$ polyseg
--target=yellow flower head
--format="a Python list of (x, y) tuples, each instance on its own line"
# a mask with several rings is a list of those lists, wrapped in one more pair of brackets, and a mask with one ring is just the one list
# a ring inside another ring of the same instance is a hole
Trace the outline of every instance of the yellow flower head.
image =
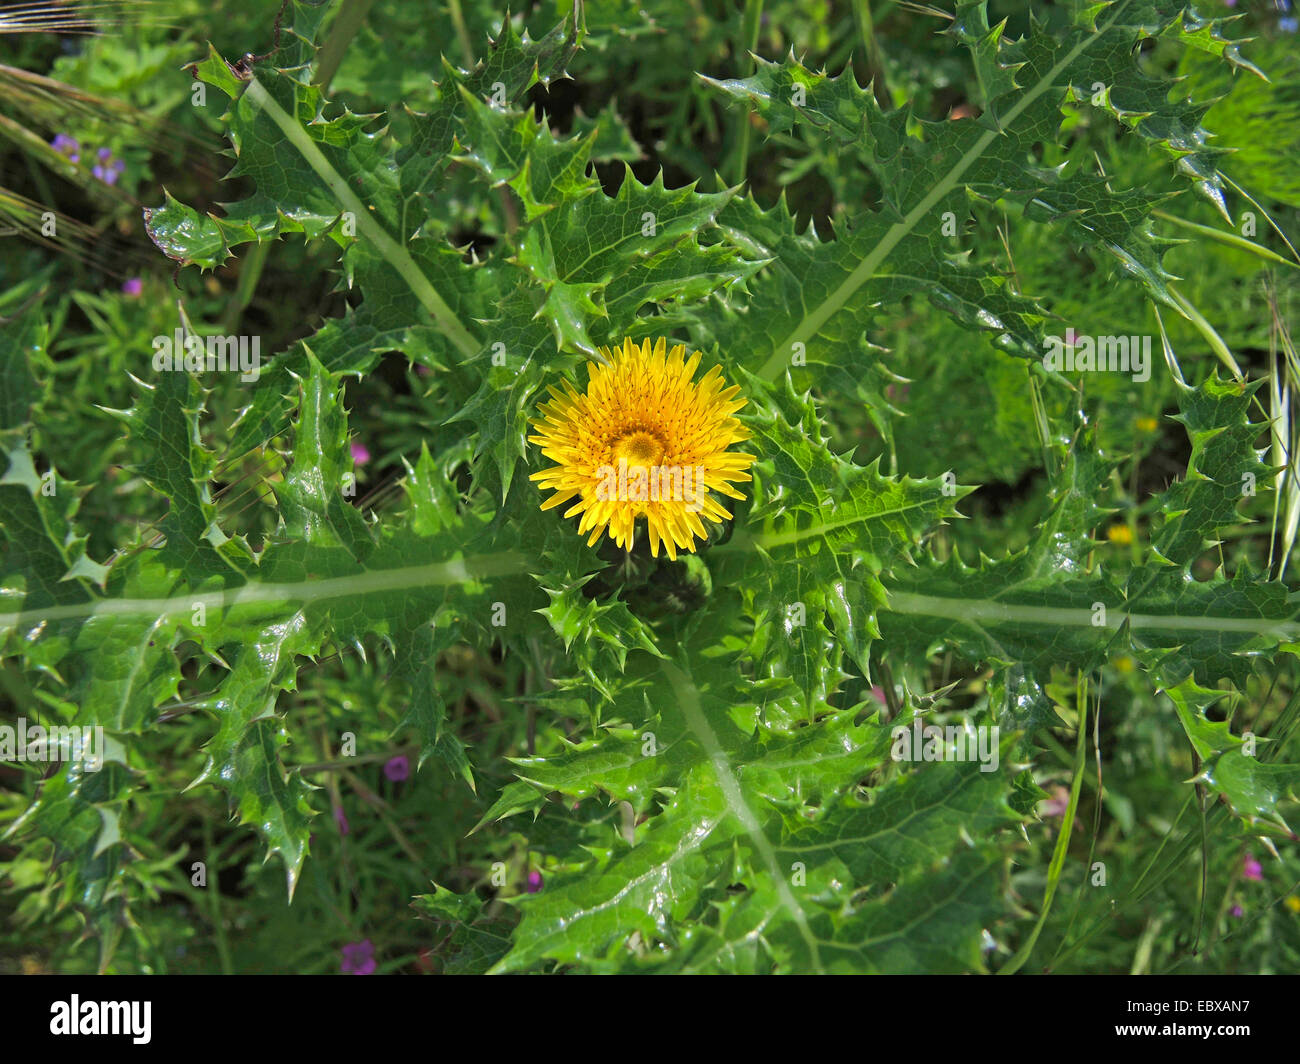
[(637, 344), (629, 340), (616, 350), (599, 349), (605, 364), (588, 363), (588, 383), (585, 395), (563, 380), (562, 389), (550, 388), (551, 401), (541, 404), (541, 416), (530, 422), (537, 434), (529, 437), (556, 466), (533, 474), (530, 479), (555, 492), (541, 507), (545, 511), (576, 498), (564, 516), (582, 515), (578, 530), (593, 546), (607, 528), (616, 545), (631, 549), (637, 517), (646, 516), (652, 554), (657, 558), (661, 541), (674, 561), (678, 550), (695, 552), (695, 539), (708, 537), (700, 517), (719, 522), (732, 514), (709, 494), (713, 490), (737, 499), (744, 497), (731, 483), (752, 480), (748, 470), (756, 456), (727, 451), (728, 446), (751, 435), (733, 415), (748, 401), (737, 397), (739, 386), (727, 387), (718, 367), (711, 368), (697, 383), (692, 380), (701, 358), (699, 351), (684, 360), (685, 346), (678, 344), (668, 351), (665, 339)]

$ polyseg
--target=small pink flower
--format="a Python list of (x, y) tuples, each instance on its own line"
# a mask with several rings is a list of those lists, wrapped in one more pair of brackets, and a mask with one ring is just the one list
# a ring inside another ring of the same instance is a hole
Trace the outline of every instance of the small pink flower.
[(400, 782), (409, 778), (409, 758), (405, 755), (397, 755), (384, 764), (384, 774), (390, 781)]
[(354, 464), (358, 466), (366, 464), (370, 460), (371, 456), (367, 448), (361, 443), (354, 439), (350, 443), (351, 454)]
[(1040, 808), (1040, 814), (1045, 817), (1056, 817), (1063, 816), (1069, 806), (1070, 792), (1063, 786), (1059, 785), (1054, 788), (1052, 797), (1043, 801)]
[(1244, 912), (1242, 907), (1239, 903), (1233, 906), (1230, 914), (1235, 918), (1241, 918)]
[(357, 943), (345, 944), (341, 949), (341, 970), (344, 974), (363, 975), (373, 974), (376, 970), (377, 965), (374, 957), (374, 948), (371, 940), (367, 939)]
[(143, 283), (141, 278), (128, 278), (121, 286), (122, 293), (132, 297), (139, 297), (142, 293)]
[(1246, 855), (1243, 861), (1243, 874), (1244, 878), (1254, 881), (1262, 881), (1262, 865), (1251, 855)]
[(528, 876), (527, 880), (526, 891), (531, 894), (539, 892), (542, 889), (544, 881), (540, 872), (536, 871), (531, 871)]
[(333, 806), (333, 815), (341, 835), (346, 836), (350, 833), (350, 827), (345, 812), (341, 806)]

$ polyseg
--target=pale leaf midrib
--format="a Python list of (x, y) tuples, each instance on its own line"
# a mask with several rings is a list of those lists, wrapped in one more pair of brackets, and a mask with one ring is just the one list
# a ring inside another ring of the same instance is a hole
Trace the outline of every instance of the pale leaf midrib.
[[(782, 342), (778, 343), (759, 371), (759, 376), (770, 380), (788, 365), (793, 343), (810, 342), (829, 319), (843, 307), (860, 287), (867, 282), (892, 251), (941, 200), (956, 187), (964, 174), (1002, 134), (987, 129), (904, 218), (890, 227), (882, 238), (825, 300), (804, 315)], [(1123, 0), (1103, 28), (1082, 39), (1072, 48), (1031, 88), (1027, 89), (1003, 117), (1002, 126), (1009, 126), (1040, 96), (1055, 84), (1057, 77), (1091, 44), (1113, 26), (1128, 3)]]
[(887, 584), (888, 605), (882, 612), (940, 617), (960, 622), (985, 623), (1020, 623), (1070, 627), (1093, 627), (1113, 631), (1127, 624), (1132, 630), (1151, 629), (1170, 631), (1212, 631), (1275, 635), (1280, 638), (1300, 637), (1300, 623), (1293, 620), (1168, 614), (1133, 613), (1107, 608), (1103, 623), (1097, 624), (1093, 609), (1019, 604), (988, 598), (968, 598), (928, 595), (890, 590)]
[(380, 225), (338, 172), (331, 165), (312, 138), (280, 106), (257, 79), (253, 77), (244, 93), (250, 102), (263, 110), (337, 199), (343, 209), (351, 212), (361, 236), (372, 244), (394, 268), (462, 356), (468, 358), (478, 355), (480, 346), (436, 290), (407, 250)]
[[(163, 598), (97, 598), (67, 605), (0, 613), (0, 631), (48, 622), (116, 616), (161, 618), (188, 613), (200, 602), (205, 608), (224, 609), (232, 606), (283, 602), (301, 604), (328, 599), (437, 586), (496, 576), (518, 575), (528, 570), (527, 558), (516, 552), (508, 551), (414, 566), (386, 569), (366, 570), (355, 575), (285, 583), (251, 581), (239, 587), (213, 592), (183, 592)], [(1096, 627), (1114, 631), (1127, 623), (1131, 629), (1198, 632), (1217, 631), (1273, 636), (1282, 639), (1300, 638), (1300, 623), (1295, 620), (1176, 614), (1129, 613), (1117, 608), (1107, 610), (1105, 623), (1096, 626), (1092, 609), (1010, 603), (996, 599), (929, 595), (893, 590), (885, 580), (888, 605), (881, 612), (940, 617), (959, 622), (1045, 624), (1060, 627)]]
[(809, 950), (815, 971), (822, 971), (817, 939), (809, 925), (804, 911), (791, 891), (790, 886), (777, 863), (775, 850), (765, 835), (757, 818), (746, 802), (738, 780), (731, 768), (729, 760), (700, 706), (698, 692), (688, 677), (672, 662), (665, 660), (662, 665), (690, 728), (699, 740), (711, 762), (728, 808), (733, 813), (752, 842), (770, 877), (784, 908), (789, 912)]
[(284, 583), (253, 580), (237, 587), (211, 592), (184, 592), (161, 598), (98, 598), (70, 605), (0, 614), (0, 631), (44, 622), (105, 617), (144, 617), (160, 619), (188, 613), (200, 604), (206, 609), (226, 609), (238, 606), (285, 603), (304, 604), (324, 600), (469, 582), (486, 577), (515, 575), (526, 570), (527, 560), (518, 553), (509, 551), (414, 566), (367, 570), (352, 575)]

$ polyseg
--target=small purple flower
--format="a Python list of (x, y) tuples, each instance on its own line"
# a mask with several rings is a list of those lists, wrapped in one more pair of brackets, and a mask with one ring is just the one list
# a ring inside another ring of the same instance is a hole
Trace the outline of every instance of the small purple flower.
[(333, 815), (341, 835), (346, 836), (350, 833), (350, 827), (345, 812), (341, 806), (333, 806)]
[(1233, 906), (1230, 914), (1235, 918), (1242, 918), (1244, 911), (1240, 903)]
[(51, 146), (57, 151), (65, 155), (74, 163), (79, 162), (79, 145), (76, 139), (60, 132), (51, 140)]
[(1262, 865), (1251, 855), (1247, 855), (1243, 860), (1243, 874), (1244, 878), (1254, 881), (1262, 881)]
[(526, 886), (526, 891), (531, 894), (539, 892), (542, 889), (544, 881), (540, 872), (534, 870), (529, 873)]
[(129, 296), (136, 297), (142, 295), (143, 283), (141, 278), (128, 278), (121, 286), (121, 292)]
[(1295, 34), (1300, 28), (1300, 20), (1295, 17), (1288, 17), (1284, 18), (1280, 18), (1278, 22), (1278, 29), (1282, 32), (1291, 34)]
[(341, 970), (343, 974), (362, 975), (374, 974), (377, 966), (374, 956), (374, 948), (370, 939), (355, 943), (344, 944), (341, 949)]
[(406, 780), (409, 776), (409, 758), (405, 755), (397, 755), (384, 764), (384, 774), (390, 781), (399, 782)]
[(354, 439), (350, 443), (351, 454), (355, 465), (359, 466), (368, 463), (371, 457), (370, 453), (365, 445)]
[(98, 179), (111, 186), (116, 184), (119, 177), (125, 170), (125, 164), (123, 160), (113, 158), (111, 150), (107, 148), (102, 148), (97, 151), (96, 156), (99, 161), (97, 165), (92, 168), (92, 173)]

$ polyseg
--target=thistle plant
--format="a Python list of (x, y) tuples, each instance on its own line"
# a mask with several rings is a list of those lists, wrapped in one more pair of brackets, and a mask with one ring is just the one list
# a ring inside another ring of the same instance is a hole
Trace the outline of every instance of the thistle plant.
[[(0, 649), (14, 719), (92, 729), (102, 760), (13, 761), (1, 858), (25, 929), (84, 931), (84, 943), (43, 948), (57, 965), (115, 970), (258, 970), (271, 948), (226, 935), (235, 906), (310, 971), (753, 973), (1294, 970), (1300, 958), (1296, 913), (1300, 606), (1287, 563), (1294, 540), (1294, 162), (1233, 157), (1237, 93), (1261, 113), (1286, 111), (1295, 80), (1264, 81), (1242, 23), (1180, 0), (1012, 5), (960, 0), (949, 10), (889, 4), (809, 15), (797, 3), (720, 5), (577, 3), (558, 20), (457, 3), (416, 28), (408, 11), (294, 0), (238, 52), (205, 43), (186, 73), (220, 123), (234, 165), (215, 189), (178, 167), (142, 213), (158, 276), (104, 305), (77, 294), (96, 341), (78, 338), (61, 274), (39, 288), (2, 273)], [(181, 960), (160, 897), (200, 916), (207, 930)], [(302, 944), (284, 907), (325, 933)], [(1152, 911), (1170, 932), (1131, 944)]]

